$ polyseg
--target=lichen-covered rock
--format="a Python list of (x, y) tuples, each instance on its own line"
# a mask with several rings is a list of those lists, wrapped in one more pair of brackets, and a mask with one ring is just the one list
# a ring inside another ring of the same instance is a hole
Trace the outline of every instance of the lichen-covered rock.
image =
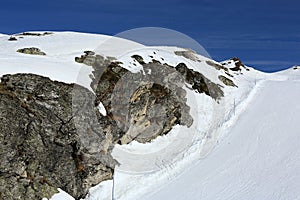
[(47, 54), (43, 52), (39, 49), (34, 47), (32, 47), (28, 48), (18, 49), (17, 52), (20, 53), (34, 55), (45, 55)]
[(221, 81), (227, 86), (237, 87), (237, 86), (233, 81), (226, 77), (222, 75), (219, 75), (218, 77), (220, 81)]
[(94, 105), (94, 95), (86, 89), (76, 85), (76, 90), (81, 96), (77, 97), (76, 102), (72, 101), (74, 85), (56, 82), (44, 77), (30, 74), (18, 74), (14, 75), (6, 75), (1, 78), (0, 89), (0, 155), (1, 159), (0, 166), (0, 199), (12, 200), (17, 199), (40, 199), (44, 197), (50, 197), (57, 192), (56, 188), (60, 188), (67, 192), (77, 199), (85, 197), (89, 188), (104, 180), (111, 179), (116, 161), (111, 157), (112, 143), (112, 136), (115, 124), (106, 117), (102, 116)]

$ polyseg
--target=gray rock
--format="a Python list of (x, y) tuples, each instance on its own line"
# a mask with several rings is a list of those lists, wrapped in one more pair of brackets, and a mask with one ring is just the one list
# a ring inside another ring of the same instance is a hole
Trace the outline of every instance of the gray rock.
[(204, 93), (212, 98), (216, 100), (220, 100), (224, 95), (220, 85), (214, 83), (208, 79), (202, 74), (201, 73), (188, 68), (184, 63), (181, 63), (176, 66), (176, 70), (180, 73), (182, 74), (185, 79), (185, 82), (192, 86), (192, 89), (200, 93)]
[(190, 108), (186, 103), (185, 91), (182, 88), (184, 84), (184, 80), (181, 74), (177, 72), (174, 68), (160, 63), (156, 61), (146, 64), (141, 56), (137, 55), (132, 57), (144, 66), (144, 70), (152, 73), (133, 73), (121, 67), (115, 62), (108, 62), (102, 59), (101, 63), (94, 63), (94, 69), (93, 74), (95, 78), (91, 85), (94, 89), (97, 96), (96, 101), (96, 105), (102, 102), (109, 116), (114, 120), (124, 133), (118, 138), (114, 136), (114, 140), (121, 144), (126, 144), (134, 140), (145, 143), (161, 135), (168, 133), (174, 125), (179, 124), (188, 126), (192, 126), (193, 120), (189, 113)]
[(237, 86), (233, 81), (226, 77), (221, 75), (218, 76), (219, 80), (220, 80), (227, 86), (237, 87)]
[(235, 62), (235, 67), (231, 68), (230, 69), (230, 70), (235, 71), (241, 71), (243, 67), (244, 68), (247, 70), (249, 70), (249, 69), (245, 67), (245, 66), (240, 59), (235, 57), (235, 58), (230, 59), (233, 60), (234, 64)]
[(221, 70), (222, 69), (226, 72), (228, 72), (228, 68), (225, 67), (220, 64), (217, 63), (209, 60), (207, 60), (206, 63), (211, 66), (218, 70)]
[(75, 89), (83, 96), (77, 98), (75, 103), (72, 99), (74, 85), (57, 82), (40, 76), (29, 74), (17, 74), (15, 75), (6, 75), (1, 78), (0, 91), (0, 155), (1, 159), (0, 168), (0, 199), (40, 199), (44, 197), (50, 198), (53, 194), (57, 192), (56, 188), (60, 188), (67, 192), (77, 199), (85, 197), (89, 188), (105, 180), (112, 178), (114, 167), (117, 163), (111, 156), (113, 131), (108, 132), (107, 129), (114, 130), (110, 127), (116, 125), (100, 114), (94, 105), (94, 95), (86, 89), (79, 86)]
[(34, 47), (32, 47), (28, 48), (18, 49), (17, 52), (25, 54), (36, 55), (45, 55), (47, 54), (43, 52), (39, 49)]
[(175, 51), (174, 53), (179, 56), (182, 56), (193, 61), (197, 62), (201, 62), (194, 51), (190, 49), (185, 50), (187, 51)]
[(143, 65), (143, 64), (147, 64), (143, 61), (145, 60), (139, 55), (135, 55), (131, 56), (133, 58), (139, 63)]

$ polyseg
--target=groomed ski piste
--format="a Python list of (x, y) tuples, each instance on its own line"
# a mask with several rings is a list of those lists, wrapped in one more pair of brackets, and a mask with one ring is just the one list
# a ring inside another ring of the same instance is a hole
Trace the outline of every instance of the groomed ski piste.
[[(153, 58), (174, 66), (179, 63), (183, 62), (190, 68), (199, 71), (212, 81), (223, 86), (224, 98), (217, 102), (203, 94), (194, 93), (186, 89), (188, 102), (191, 109), (191, 114), (195, 120), (192, 127), (176, 126), (171, 132), (164, 136), (160, 136), (150, 143), (144, 144), (133, 142), (127, 145), (116, 145), (112, 155), (121, 164), (115, 169), (114, 180), (105, 181), (91, 189), (85, 200), (132, 199), (231, 199), (300, 199), (300, 193), (298, 189), (300, 185), (300, 152), (299, 147), (300, 131), (300, 107), (298, 101), (300, 94), (300, 70), (296, 67), (281, 72), (270, 74), (261, 72), (249, 67), (231, 73), (232, 79), (238, 87), (227, 87), (218, 79), (218, 75), (226, 75), (223, 70), (218, 70), (208, 65), (207, 61), (223, 65), (228, 68), (234, 67), (234, 61), (230, 60), (219, 63), (203, 56), (194, 54), (200, 62), (173, 54), (177, 51), (187, 51), (178, 47), (147, 47), (138, 43), (110, 36), (69, 32), (56, 32), (52, 34), (39, 37), (25, 36), (17, 41), (8, 41), (9, 36), (0, 34), (0, 75), (19, 73), (32, 73), (46, 76), (54, 80), (70, 83), (77, 83), (90, 89), (90, 81), (89, 74), (93, 71), (90, 67), (74, 62), (74, 58), (81, 55), (85, 50), (99, 50), (103, 55), (115, 57), (124, 64), (121, 66), (133, 72), (142, 70), (142, 65), (133, 64), (132, 55), (137, 54), (143, 57), (146, 63)], [(46, 52), (47, 56), (28, 55), (17, 53), (18, 48), (36, 47)], [(73, 198), (61, 190), (50, 200), (67, 200)], [(101, 114), (106, 112), (102, 109)]]

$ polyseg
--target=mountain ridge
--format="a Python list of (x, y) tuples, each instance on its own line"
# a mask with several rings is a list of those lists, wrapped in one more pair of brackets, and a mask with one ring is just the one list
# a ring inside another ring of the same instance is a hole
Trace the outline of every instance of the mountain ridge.
[[(217, 62), (209, 58), (204, 57), (188, 49), (168, 46), (147, 46), (123, 39), (103, 35), (67, 32), (32, 32), (12, 35), (17, 39), (13, 41), (8, 41), (10, 36), (0, 37), (0, 44), (4, 47), (0, 51), (0, 77), (13, 77), (17, 74), (33, 74), (48, 77), (53, 81), (59, 81), (66, 84), (75, 83), (87, 89), (96, 96), (95, 107), (103, 106), (106, 112), (95, 111), (96, 115), (102, 119), (106, 118), (114, 123), (119, 130), (115, 134), (111, 134), (114, 128), (105, 128), (105, 148), (121, 164), (114, 169), (125, 177), (123, 182), (133, 186), (136, 182), (143, 183), (142, 179), (131, 179), (125, 176), (132, 173), (143, 174), (147, 179), (150, 172), (159, 174), (164, 166), (177, 162), (182, 162), (188, 151), (195, 149), (201, 153), (195, 157), (199, 159), (205, 157), (216, 145), (220, 136), (218, 132), (222, 124), (231, 119), (235, 114), (236, 106), (242, 104), (259, 82), (269, 79), (278, 80), (283, 80), (293, 76), (291, 71), (271, 74), (264, 73), (244, 65), (240, 59), (234, 58), (221, 62)], [(37, 48), (45, 53), (45, 55), (33, 55), (20, 53), (22, 48)], [(97, 190), (97, 195), (109, 199), (110, 188), (104, 191)], [(110, 187), (111, 181), (96, 183), (105, 188)], [(131, 193), (121, 186), (118, 190), (119, 194)], [(75, 92), (71, 98), (83, 101), (81, 96)], [(78, 194), (74, 193), (76, 198), (83, 197), (87, 192)], [(75, 128), (80, 130), (88, 124), (84, 124)], [(112, 149), (107, 141), (116, 143)], [(141, 144), (136, 141), (149, 142), (146, 144)], [(57, 99), (62, 98), (64, 94), (59, 94)], [(182, 138), (184, 142), (180, 142), (177, 138)], [(12, 87), (17, 96), (18, 92)], [(74, 163), (78, 167), (78, 160)], [(75, 188), (68, 188), (69, 192)], [(44, 101), (42, 106), (47, 106)], [(146, 160), (149, 165), (144, 165)], [(193, 120), (191, 124), (190, 116)], [(194, 155), (190, 155), (187, 160)]]

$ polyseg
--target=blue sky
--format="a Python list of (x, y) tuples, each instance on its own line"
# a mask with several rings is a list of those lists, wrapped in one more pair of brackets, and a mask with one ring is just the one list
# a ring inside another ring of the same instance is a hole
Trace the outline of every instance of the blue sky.
[(85, 32), (100, 33), (113, 35), (133, 28), (146, 27), (162, 27), (172, 29), (188, 35), (199, 42), (209, 53), (214, 59), (219, 61), (233, 57), (239, 57), (247, 64), (264, 71), (274, 71), (286, 68), (296, 64), (300, 65), (300, 1), (294, 0), (281, 1), (277, 0), (270, 1), (262, 0), (243, 1), (233, 0), (226, 1), (216, 0), (159, 0), (143, 1), (133, 0), (129, 1), (123, 0), (61, 0), (43, 1), (34, 0), (28, 1), (12, 0), (1, 2), (0, 10), (0, 32), (10, 34), (32, 30), (69, 30)]

